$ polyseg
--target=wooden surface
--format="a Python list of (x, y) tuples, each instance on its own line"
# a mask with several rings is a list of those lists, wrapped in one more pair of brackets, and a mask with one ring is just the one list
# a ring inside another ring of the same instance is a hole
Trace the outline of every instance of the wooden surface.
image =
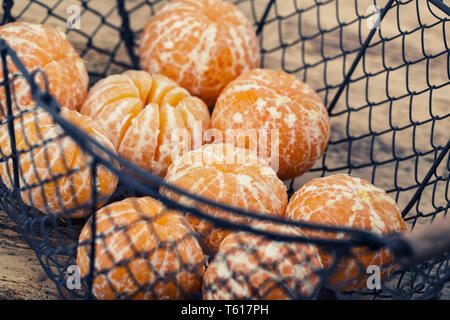
[(27, 244), (21, 237), (13, 221), (7, 216), (5, 212), (0, 211), (0, 299), (56, 299), (58, 296), (55, 285), (48, 278), (38, 261), (34, 253)]
[[(346, 51), (360, 47), (360, 37), (364, 38), (370, 30), (363, 24), (350, 23), (355, 16), (354, 1), (338, 1), (340, 22), (350, 24), (343, 29), (342, 43), (338, 32), (324, 33), (324, 49), (320, 51), (321, 36), (305, 42), (304, 48), (294, 42), (298, 37), (298, 22), (295, 17), (288, 15), (301, 3), (305, 6), (313, 0), (278, 0), (276, 10), (272, 9), (268, 19), (272, 19), (275, 13), (286, 18), (266, 25), (263, 31), (263, 47), (269, 51), (280, 43), (280, 35), (284, 43), (293, 43), (283, 51), (279, 50), (265, 55), (264, 67), (294, 70), (302, 66), (303, 60), (314, 65), (323, 55), (331, 57), (343, 47)], [(367, 109), (357, 109), (366, 104), (365, 97), (366, 83), (364, 79), (352, 84), (348, 93), (348, 106), (342, 97), (333, 111), (341, 114), (331, 118), (332, 133), (331, 140), (336, 141), (350, 136), (362, 136), (369, 133), (369, 124), (374, 131), (380, 132), (395, 126), (401, 127), (410, 124), (410, 112), (414, 121), (424, 121), (431, 118), (430, 111), (436, 116), (448, 114), (448, 90), (434, 90), (432, 108), (429, 108), (429, 96), (426, 94), (415, 96), (411, 110), (409, 97), (397, 101), (392, 105), (385, 103), (375, 106), (370, 122)], [(54, 285), (47, 279), (34, 254), (16, 232), (16, 228), (4, 213), (0, 211), (0, 299), (51, 299), (57, 297)], [(393, 157), (392, 146), (394, 138), (391, 132), (377, 136), (373, 141), (366, 139), (354, 141), (351, 153), (347, 159), (349, 147), (347, 142), (337, 143), (329, 147), (325, 163), (329, 169), (347, 165), (348, 158), (354, 166), (369, 163), (370, 143), (374, 144), (374, 156), (376, 161), (382, 161)], [(421, 54), (421, 34), (416, 32), (386, 43), (383, 61), (380, 46), (369, 48), (363, 62), (366, 73), (376, 73), (388, 67), (395, 68), (403, 63), (401, 51), (410, 60), (418, 59)], [(435, 145), (444, 144), (448, 136), (449, 119), (435, 122), (435, 131), (431, 133), (431, 122), (425, 125), (398, 131), (395, 137), (395, 156), (404, 157), (414, 154), (411, 137), (414, 137), (414, 147), (417, 152), (431, 150), (429, 134), (433, 134)], [(396, 186), (406, 188), (417, 183), (412, 179), (415, 174), (414, 167), (418, 165), (417, 178), (422, 179), (433, 160), (433, 153), (416, 162), (415, 158), (399, 162), (392, 162), (377, 168), (374, 183), (385, 190), (394, 190), (393, 177), (394, 168), (397, 164)], [(384, 73), (371, 77), (369, 85), (369, 99), (374, 102), (381, 101), (386, 98), (386, 82), (389, 82), (389, 96), (403, 96), (406, 92), (406, 77), (405, 67), (389, 72), (389, 80)], [(382, 36), (387, 37), (398, 34), (397, 13), (401, 20), (402, 31), (414, 30), (418, 23), (415, 8), (416, 1), (412, 1), (398, 12), (394, 10), (388, 13), (382, 23)], [(323, 70), (323, 65), (319, 64), (305, 72), (293, 72), (297, 77), (308, 82), (325, 99)], [(54, 18), (43, 21), (48, 11), (40, 5), (34, 3), (20, 19), (30, 21), (41, 22), (64, 29), (64, 21)], [(433, 205), (444, 205), (445, 184), (439, 184), (436, 190), (437, 197), (432, 199), (432, 187), (426, 188), (420, 206), (421, 212), (428, 213), (434, 210)], [(108, 50), (114, 48), (119, 38), (118, 32), (106, 27), (101, 29), (93, 39), (93, 44)], [(441, 67), (447, 63), (444, 56), (430, 60), (430, 79), (433, 84), (445, 83), (449, 79)], [(427, 29), (424, 44), (428, 54), (442, 51), (442, 25), (439, 30)], [(424, 63), (410, 66), (408, 82), (410, 91), (424, 89)], [(332, 2), (320, 8), (321, 28), (331, 30), (336, 24), (336, 3)], [(109, 57), (88, 50), (84, 55), (89, 70), (102, 72), (108, 64)], [(331, 59), (327, 65), (327, 84), (339, 83), (343, 76), (342, 59)], [(307, 36), (317, 32), (317, 11), (311, 10), (302, 15), (302, 33)], [(141, 29), (150, 16), (149, 10), (138, 10), (130, 19), (133, 29)], [(81, 19), (81, 31), (91, 33), (100, 22), (98, 17), (87, 13)], [(68, 37), (80, 53), (85, 47), (87, 39), (75, 32), (69, 32)], [(96, 0), (89, 3), (103, 14), (109, 11), (116, 1)], [(414, 189), (397, 194), (391, 193), (402, 209), (414, 192)], [(351, 172), (356, 176), (371, 180), (374, 168), (370, 166)], [(63, 17), (67, 16), (67, 5), (79, 3), (74, 0), (66, 0), (53, 11)], [(421, 1), (420, 10), (422, 23), (432, 22), (433, 18)], [(312, 178), (319, 176), (320, 172), (308, 173), (296, 180), (296, 188)], [(255, 0), (256, 19), (260, 19), (267, 0)], [(359, 14), (366, 14), (366, 8), (375, 1), (358, 1)], [(249, 2), (243, 1), (240, 7), (250, 18), (253, 14)], [(123, 45), (114, 59), (128, 63)], [(107, 18), (108, 23), (119, 26), (121, 21), (116, 13)], [(29, 1), (15, 1), (15, 13), (19, 12)], [(116, 64), (112, 64), (108, 73), (116, 73), (122, 71)], [(430, 217), (422, 217), (417, 223), (427, 223), (434, 220)], [(355, 76), (361, 76), (364, 71), (360, 64), (355, 72)], [(346, 69), (356, 54), (352, 53), (347, 56)], [(51, 6), (58, 2), (54, 0), (40, 0)], [(128, 0), (126, 5), (135, 6), (139, 0)], [(376, 1), (380, 7), (387, 1)], [(347, 107), (355, 108), (352, 112), (345, 111)], [(299, 53), (302, 49), (306, 52), (303, 58)], [(449, 44), (450, 28), (446, 40)], [(284, 64), (282, 65), (282, 53), (284, 53)], [(374, 40), (380, 40), (377, 33)]]

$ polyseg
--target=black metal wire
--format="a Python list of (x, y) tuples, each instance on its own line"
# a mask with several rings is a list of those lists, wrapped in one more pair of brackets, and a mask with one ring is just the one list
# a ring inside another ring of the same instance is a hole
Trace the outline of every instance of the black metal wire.
[(97, 164), (95, 160), (91, 163), (91, 176), (93, 180), (92, 185), (92, 194), (91, 215), (92, 219), (90, 225), (90, 229), (92, 233), (92, 237), (90, 243), (89, 242), (91, 253), (90, 259), (89, 272), (87, 278), (87, 285), (88, 299), (90, 300), (94, 298), (94, 290), (93, 288), (95, 276), (96, 240), (97, 240), (96, 221), (97, 216), (96, 212), (98, 204), (96, 203), (97, 195), (97, 187), (96, 183), (97, 177)]
[(14, 21), (14, 19), (11, 14), (11, 10), (14, 4), (14, 1), (12, 0), (6, 0), (2, 2), (3, 14), (1, 25)]
[(127, 12), (125, 8), (125, 4), (124, 0), (118, 0), (117, 3), (119, 13), (122, 19), (121, 37), (124, 39), (125, 45), (127, 49), (127, 52), (131, 60), (134, 69), (139, 69), (139, 59), (135, 53), (134, 50), (135, 43), (134, 39), (134, 35), (130, 27), (129, 18)]
[(443, 1), (435, 0), (430, 0), (430, 2), (444, 12), (448, 15), (450, 15), (450, 7), (446, 5)]
[[(328, 112), (331, 113), (336, 105), (343, 91), (348, 85), (353, 74), (360, 60), (364, 55), (368, 46), (370, 43), (376, 31), (373, 27), (368, 36), (360, 49), (359, 48), (358, 54), (351, 66), (338, 90), (328, 107)], [(389, 1), (382, 10), (379, 20), (382, 21), (387, 12), (392, 6), (394, 0), (389, 0)]]
[(450, 141), (449, 141), (434, 162), (432, 166), (427, 173), (427, 174), (423, 180), (420, 184), (413, 197), (403, 210), (402, 212), (402, 216), (405, 217), (409, 212), (414, 205), (419, 199), (424, 189), (427, 185), (433, 174), (435, 174), (436, 170), (442, 161), (448, 153), (450, 149)]
[[(361, 26), (372, 14), (361, 14), (358, 2), (354, 2), (354, 16), (346, 21), (340, 14), (343, 6), (340, 1), (314, 1), (301, 5), (293, 0), (293, 9), (288, 14), (279, 7), (280, 1), (268, 0), (262, 4), (252, 0), (239, 0), (234, 3), (250, 12), (260, 39), (263, 67), (267, 64), (266, 58), (281, 52), (281, 58), (275, 66), (295, 75), (307, 82), (316, 81), (314, 86), (324, 98), (332, 120), (346, 117), (345, 126), (332, 131), (332, 139), (320, 164), (310, 171), (324, 176), (330, 173), (345, 171), (351, 173), (367, 170), (373, 183), (385, 166), (389, 166), (393, 182), (387, 192), (395, 195), (397, 202), (402, 195), (410, 195), (403, 211), (403, 217), (414, 227), (417, 222), (445, 215), (449, 208), (450, 141), (443, 143), (435, 141), (436, 123), (442, 123), (450, 117), (450, 113), (435, 115), (433, 108), (433, 96), (450, 85), (450, 58), (446, 27), (450, 20), (432, 11), (428, 3), (428, 9), (435, 18), (432, 24), (422, 23), (418, 3), (417, 8), (418, 24), (413, 30), (401, 30), (401, 9), (415, 2), (387, 0), (380, 13), (379, 22), (386, 21), (388, 13), (396, 12), (398, 32), (386, 35), (373, 27), (365, 37)], [(28, 111), (13, 112), (11, 107), (15, 97), (10, 88), (7, 59), (16, 66), (20, 75), (30, 86), (32, 96), (37, 108), (50, 115), (63, 130), (63, 135), (18, 151), (12, 142), (10, 155), (6, 155), (0, 149), (0, 164), (12, 162), (14, 190), (8, 190), (8, 181), (2, 181), (0, 203), (3, 209), (17, 224), (26, 241), (33, 249), (47, 274), (55, 282), (62, 298), (95, 298), (94, 282), (97, 276), (107, 275), (110, 270), (96, 270), (96, 243), (108, 235), (97, 235), (97, 216), (95, 212), (99, 204), (96, 182), (99, 168), (105, 168), (120, 178), (120, 185), (111, 202), (122, 199), (128, 195), (148, 195), (158, 199), (170, 209), (187, 212), (206, 220), (218, 227), (255, 234), (281, 243), (312, 243), (336, 255), (337, 259), (331, 269), (335, 268), (340, 260), (353, 256), (353, 248), (372, 250), (388, 248), (398, 257), (410, 254), (410, 248), (397, 237), (384, 237), (360, 230), (295, 222), (230, 207), (211, 200), (202, 198), (170, 185), (116, 155), (60, 115), (60, 106), (46, 89), (39, 88), (34, 79), (35, 73), (26, 69), (14, 51), (0, 39), (4, 88), (7, 100), (1, 111), (7, 117), (0, 124), (8, 129), (11, 141), (15, 141), (16, 120), (21, 120)], [(112, 73), (129, 68), (138, 68), (135, 39), (142, 27), (135, 28), (133, 15), (148, 8), (151, 15), (165, 2), (143, 0), (128, 9), (124, 0), (118, 0), (116, 5), (105, 11), (96, 7), (94, 1), (80, 1), (82, 16), (91, 15), (100, 19), (100, 23), (88, 33), (81, 30), (66, 30), (86, 40), (80, 49), (81, 56), (86, 57), (91, 51), (103, 57), (104, 70), (90, 70), (91, 82)], [(20, 184), (24, 179), (19, 162), (20, 157), (39, 148), (44, 148), (54, 140), (61, 141), (65, 135), (69, 136), (90, 160), (86, 167), (72, 170), (66, 165), (64, 174), (56, 175), (50, 172), (50, 177), (33, 184)], [(65, 177), (70, 178), (82, 170), (88, 170), (94, 182), (91, 187), (92, 201), (53, 215), (44, 216), (34, 208), (26, 207), (22, 199), (22, 192), (30, 192)], [(392, 277), (396, 284), (396, 290), (385, 283), (382, 291), (363, 292), (375, 298), (436, 298), (449, 278), (448, 257), (442, 257), (413, 270), (400, 270)], [(334, 240), (301, 235), (295, 236), (262, 230), (246, 224), (237, 224), (229, 219), (214, 217), (195, 207), (186, 206), (160, 194), (154, 186), (164, 187), (207, 206), (229, 212), (231, 217), (243, 216), (273, 224), (334, 233), (345, 233), (346, 239)], [(82, 291), (68, 288), (65, 279), (67, 267), (75, 262), (77, 242), (83, 223), (68, 218), (69, 214), (78, 209), (84, 209), (94, 213), (90, 223), (93, 238), (77, 245), (90, 247), (89, 274), (85, 277)], [(43, 23), (52, 18), (64, 22), (66, 17), (55, 12), (65, 1), (58, 1), (52, 6), (40, 1), (31, 0), (19, 11), (14, 11), (13, 1), (4, 0), (2, 24), (16, 20), (25, 20), (32, 4), (47, 10)], [(135, 292), (118, 292), (112, 283), (108, 284), (116, 298), (131, 298), (148, 291), (156, 295), (154, 285), (140, 286), (128, 266), (130, 261), (150, 252), (140, 251), (134, 248), (132, 258), (117, 262), (116, 267), (125, 266), (137, 288)], [(426, 51), (425, 33), (442, 25), (443, 48), (430, 54)], [(447, 56), (447, 78), (439, 83), (433, 82), (430, 73), (433, 60)], [(406, 99), (409, 104), (409, 123), (396, 126), (393, 115), (393, 104)], [(414, 120), (415, 100), (428, 93), (429, 119)], [(411, 71), (417, 65), (425, 65), (425, 88), (415, 89), (409, 81)], [(94, 43), (103, 27), (117, 34), (117, 41), (107, 48)], [(393, 84), (389, 81), (393, 74), (404, 69), (406, 90), (399, 94), (392, 94)], [(390, 107), (386, 115), (390, 127), (378, 131), (374, 125), (376, 112), (386, 104)], [(430, 147), (424, 150), (416, 145), (417, 131), (431, 125)], [(385, 97), (371, 98), (371, 82), (385, 74)], [(406, 186), (399, 181), (400, 166), (414, 160), (414, 175)], [(367, 57), (376, 48), (381, 48), (382, 68), (371, 72)], [(420, 32), (421, 42), (415, 44), (420, 56), (411, 60), (408, 55), (407, 38)], [(398, 150), (397, 137), (412, 129), (412, 150)], [(367, 131), (352, 135), (352, 125), (365, 111), (369, 122)], [(387, 46), (401, 39), (401, 54), (395, 54), (399, 61), (399, 65), (391, 66)], [(350, 49), (345, 46), (346, 29), (358, 26), (358, 44)], [(334, 5), (337, 24), (330, 26), (321, 22), (322, 13)], [(364, 101), (353, 104), (352, 87), (364, 83)], [(287, 52), (297, 49), (299, 65), (292, 68), (286, 60)], [(355, 163), (354, 156), (362, 142), (366, 144), (367, 158)], [(333, 64), (342, 60), (342, 68), (339, 80), (330, 81), (329, 70), (339, 73)], [(270, 46), (266, 41), (266, 32), (274, 34), (274, 26), (278, 32), (277, 44)], [(419, 178), (419, 160), (430, 160), (424, 178)], [(274, 284), (285, 289), (290, 298), (308, 298), (293, 292), (282, 282)], [(448, 8), (443, 2), (429, 0), (435, 8), (448, 15)], [(321, 284), (325, 284), (332, 270), (317, 270)], [(284, 32), (286, 24), (293, 30), (295, 18), (298, 25), (295, 37)], [(320, 59), (312, 62), (310, 44), (314, 44)], [(173, 280), (178, 290), (187, 294), (172, 274), (165, 277)], [(290, 181), (288, 194), (292, 195), (299, 180)], [(380, 148), (384, 148), (389, 157), (379, 161)], [(421, 207), (424, 202), (431, 203), (432, 208), (425, 213)], [(338, 154), (344, 161), (330, 162), (329, 158)], [(129, 236), (127, 227), (117, 226), (117, 230)], [(119, 170), (111, 161), (117, 161), (127, 172)], [(392, 135), (391, 146), (385, 144), (387, 135)], [(114, 14), (120, 17), (119, 25), (113, 21)], [(338, 43), (328, 42), (335, 33)], [(303, 23), (313, 26), (309, 34)], [(193, 265), (183, 264), (183, 268), (193, 269)], [(273, 264), (264, 264), (264, 268), (273, 268)], [(232, 290), (225, 279), (223, 286)], [(258, 296), (257, 288), (253, 288), (253, 295)], [(317, 295), (317, 288), (310, 298)], [(337, 291), (339, 297), (345, 296)]]

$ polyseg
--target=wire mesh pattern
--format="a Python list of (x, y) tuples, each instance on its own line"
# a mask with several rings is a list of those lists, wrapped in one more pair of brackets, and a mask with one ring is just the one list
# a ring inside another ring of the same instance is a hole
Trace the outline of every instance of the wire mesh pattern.
[[(321, 297), (328, 287), (339, 299), (361, 295), (372, 298), (437, 298), (448, 289), (450, 274), (448, 254), (409, 270), (398, 270), (378, 289), (365, 289), (358, 293), (342, 293), (328, 281), (340, 260), (352, 257), (361, 275), (367, 276), (367, 267), (360, 259), (372, 249), (388, 248), (398, 257), (408, 253), (401, 240), (394, 237), (382, 237), (365, 231), (319, 226), (260, 215), (202, 199), (169, 185), (116, 155), (99, 137), (80, 127), (44, 88), (37, 87), (35, 79), (46, 75), (27, 70), (11, 48), (1, 40), (2, 87), (7, 98), (2, 106), (1, 135), (1, 178), (0, 199), (2, 208), (17, 224), (21, 233), (64, 298), (287, 298), (296, 299)], [(409, 228), (439, 220), (448, 214), (450, 158), (448, 93), (450, 81), (449, 26), (449, 8), (439, 1), (345, 1), (334, 0), (312, 1), (239, 0), (233, 2), (253, 21), (259, 37), (263, 67), (284, 70), (312, 86), (322, 97), (329, 112), (331, 123), (331, 139), (324, 155), (310, 172), (287, 182), (289, 196), (313, 178), (344, 172), (363, 178), (383, 189), (398, 203)], [(2, 24), (14, 21), (31, 21), (61, 27), (87, 64), (91, 85), (108, 75), (139, 67), (137, 55), (137, 39), (147, 20), (168, 1), (21, 1), (3, 0)], [(181, 212), (187, 212), (214, 224), (238, 232), (227, 238), (214, 260), (207, 254)], [(35, 107), (13, 109), (15, 93), (9, 85), (19, 78), (24, 78), (30, 86)], [(209, 206), (227, 211), (230, 215), (250, 217), (260, 223), (255, 225), (239, 224), (230, 219), (212, 217), (199, 207)], [(188, 207), (158, 193), (158, 185), (194, 199), (196, 205)], [(312, 239), (304, 235), (310, 229), (347, 235), (342, 240)], [(80, 9), (80, 28), (67, 28), (68, 6), (74, 4)], [(116, 191), (100, 192), (95, 186), (111, 176), (117, 185)], [(325, 251), (335, 259), (331, 267), (324, 267), (318, 258), (318, 249)], [(77, 272), (73, 265), (78, 265), (83, 279), (80, 288), (72, 288), (71, 276)], [(77, 158), (64, 152), (67, 144), (78, 151)], [(54, 190), (55, 209), (49, 209), (50, 190)], [(19, 71), (11, 77), (7, 72), (14, 64)], [(87, 219), (71, 219), (75, 211)], [(45, 128), (50, 125), (56, 128), (50, 134)], [(36, 168), (49, 168), (43, 173), (36, 172)], [(301, 272), (291, 272), (299, 265)], [(97, 211), (106, 200), (108, 205)], [(66, 184), (69, 191), (60, 192)], [(278, 249), (278, 256), (269, 254)]]

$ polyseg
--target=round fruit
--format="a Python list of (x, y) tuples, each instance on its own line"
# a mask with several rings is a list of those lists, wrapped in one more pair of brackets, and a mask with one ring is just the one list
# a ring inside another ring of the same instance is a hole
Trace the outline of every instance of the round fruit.
[[(240, 232), (228, 235), (221, 244), (218, 253), (210, 264), (204, 276), (203, 287), (203, 298), (219, 300), (250, 299), (268, 299), (272, 300), (310, 298), (314, 297), (320, 283), (320, 278), (316, 273), (323, 268), (316, 246), (293, 242), (274, 241), (257, 234)], [(283, 226), (265, 223), (260, 223), (253, 226), (257, 229), (290, 236), (297, 236), (301, 234), (297, 229), (287, 226)]]
[[(245, 147), (258, 150), (259, 156), (267, 158), (278, 175), (283, 180), (293, 178), (309, 170), (317, 159), (322, 155), (328, 142), (330, 131), (328, 113), (317, 93), (308, 86), (285, 72), (263, 69), (255, 69), (240, 76), (226, 87), (220, 95), (215, 106), (211, 121), (212, 127), (227, 135), (231, 129), (237, 131), (236, 136), (242, 135), (247, 136), (240, 147)], [(253, 139), (249, 130), (256, 130)]]
[(220, 0), (177, 0), (169, 3), (152, 17), (142, 32), (139, 49), (141, 65), (143, 69), (151, 73), (161, 73), (173, 79), (192, 94), (201, 97), (211, 108), (223, 88), (240, 74), (259, 66), (260, 58), (258, 40), (252, 26), (242, 12), (234, 5), (228, 2)]
[[(149, 197), (129, 198), (109, 205), (99, 210), (96, 215), (96, 238), (93, 292), (97, 299), (172, 299), (191, 298), (200, 292), (204, 269), (205, 257), (195, 237), (192, 228), (183, 216), (167, 209), (158, 201)], [(89, 275), (91, 247), (91, 217), (84, 227), (80, 236), (77, 257), (77, 264), (83, 277)]]
[(151, 75), (146, 72), (130, 70), (122, 74), (109, 76), (95, 84), (90, 90), (86, 100), (81, 108), (81, 112), (102, 124), (118, 152), (121, 156), (148, 171), (164, 177), (167, 169), (173, 159), (186, 152), (202, 145), (202, 134), (209, 126), (210, 115), (207, 107), (200, 99), (193, 97), (184, 89), (178, 86), (173, 80), (161, 75)]
[[(0, 38), (3, 38), (10, 47), (15, 51), (22, 62), (30, 73), (38, 69), (44, 70), (48, 84), (50, 93), (56, 98), (60, 105), (73, 110), (78, 110), (86, 97), (88, 86), (88, 76), (84, 62), (79, 56), (68, 40), (65, 39), (65, 34), (48, 26), (26, 22), (13, 22), (0, 27)], [(15, 107), (22, 107), (30, 105), (33, 101), (30, 92), (30, 87), (22, 76), (15, 79), (13, 88), (17, 104)], [(11, 74), (18, 73), (18, 68), (8, 58), (8, 69)], [(4, 107), (6, 101), (5, 92), (2, 87), (0, 90), (0, 101)], [(44, 78), (39, 75), (34, 78), (41, 88), (44, 88)], [(0, 65), (0, 74), (3, 80), (3, 71)]]
[[(257, 157), (248, 150), (237, 148), (230, 144), (210, 144), (186, 154), (174, 161), (169, 168), (165, 181), (198, 196), (234, 207), (270, 215), (283, 216), (287, 205), (287, 193), (285, 185), (278, 179), (275, 173), (265, 161)], [(188, 214), (188, 220), (199, 235), (208, 253), (215, 254), (221, 242), (231, 231), (215, 227), (209, 222)], [(164, 195), (173, 199), (185, 205), (196, 207), (209, 215), (221, 218), (236, 223), (249, 223), (251, 219), (245, 216), (233, 214), (201, 203), (163, 188), (159, 191)]]
[[(343, 227), (362, 229), (381, 235), (386, 235), (407, 230), (407, 227), (394, 200), (389, 197), (384, 190), (378, 188), (364, 180), (343, 174), (339, 174), (322, 178), (314, 179), (302, 186), (292, 197), (287, 208), (287, 217), (299, 221)], [(366, 272), (367, 268), (372, 265), (379, 266), (382, 279), (388, 276), (397, 268), (392, 262), (392, 255), (386, 248), (375, 252), (370, 252), (365, 248), (353, 248), (354, 258), (344, 258), (338, 261), (329, 282), (331, 287), (343, 291), (352, 291), (359, 290), (365, 287), (368, 276)], [(319, 231), (308, 231), (309, 236), (336, 239), (342, 239), (346, 237), (343, 233), (334, 233)], [(325, 267), (330, 267), (334, 261), (334, 255), (328, 253), (323, 250), (319, 250)]]
[[(59, 213), (76, 218), (90, 213), (90, 207), (92, 199), (92, 177), (90, 164), (93, 160), (91, 156), (81, 150), (80, 146), (71, 138), (65, 134), (64, 129), (54, 121), (51, 115), (44, 111), (29, 108), (14, 120), (15, 143), (19, 158), (19, 181), (21, 190), (21, 197), (24, 203), (48, 214)], [(89, 118), (69, 109), (63, 107), (60, 114), (105, 147), (113, 151), (114, 147), (101, 128)], [(0, 144), (2, 155), (6, 161), (0, 163), (0, 176), (3, 183), (10, 189), (14, 188), (11, 142), (7, 124), (2, 124), (0, 128)], [(105, 203), (114, 191), (118, 181), (117, 176), (102, 166), (97, 166), (97, 205)], [(98, 154), (104, 158), (109, 158), (104, 152), (97, 150)], [(111, 159), (112, 164), (118, 169), (118, 164)]]

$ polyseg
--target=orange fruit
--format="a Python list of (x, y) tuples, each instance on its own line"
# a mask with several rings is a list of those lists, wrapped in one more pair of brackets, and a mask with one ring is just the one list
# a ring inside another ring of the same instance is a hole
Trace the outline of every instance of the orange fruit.
[[(389, 197), (384, 190), (376, 187), (365, 180), (341, 174), (311, 180), (301, 187), (291, 198), (286, 212), (287, 217), (299, 221), (343, 227), (362, 229), (381, 235), (386, 235), (407, 230), (407, 227), (394, 200)], [(338, 261), (329, 282), (331, 287), (343, 291), (355, 291), (366, 287), (368, 276), (366, 269), (372, 265), (380, 267), (381, 278), (387, 278), (397, 268), (392, 262), (392, 254), (386, 249), (373, 252), (361, 247), (352, 250), (354, 257), (344, 258)], [(310, 236), (334, 239), (341, 239), (346, 236), (342, 233), (334, 233), (308, 230)], [(323, 250), (319, 250), (325, 267), (330, 267), (335, 260), (333, 255), (328, 253)]]
[[(127, 198), (121, 201), (113, 203), (99, 210), (96, 215), (95, 270), (93, 276), (93, 293), (97, 299), (175, 299), (188, 298), (200, 292), (204, 269), (205, 257), (191, 227), (184, 217), (175, 211), (170, 211), (159, 202), (149, 197)], [(77, 262), (82, 278), (89, 274), (91, 246), (91, 217), (84, 227), (80, 235), (77, 257)]]
[[(21, 197), (25, 204), (34, 207), (46, 214), (61, 213), (76, 218), (89, 214), (92, 197), (92, 178), (90, 164), (93, 160), (91, 156), (81, 150), (79, 146), (73, 139), (66, 135), (62, 127), (55, 123), (51, 115), (44, 111), (29, 108), (14, 120), (15, 142), (16, 148), (19, 155), (19, 173), (21, 192)], [(114, 150), (113, 145), (99, 126), (87, 117), (82, 115), (75, 111), (62, 107), (60, 114), (105, 147)], [(0, 145), (5, 161), (0, 163), (0, 175), (2, 182), (10, 189), (14, 188), (11, 140), (6, 122), (0, 126)], [(102, 166), (97, 166), (97, 187), (98, 205), (104, 203), (115, 190), (118, 180), (114, 174)], [(98, 149), (98, 154), (104, 158), (109, 157)], [(114, 166), (118, 168), (117, 162), (111, 160)]]
[[(88, 75), (84, 63), (68, 40), (66, 40), (64, 33), (48, 26), (26, 22), (13, 22), (0, 27), (0, 35), (17, 54), (24, 65), (30, 73), (38, 69), (44, 70), (48, 84), (50, 93), (56, 98), (59, 104), (73, 110), (78, 110), (86, 97), (88, 86)], [(23, 77), (19, 77), (14, 80), (13, 88), (17, 102), (16, 108), (29, 105), (33, 102), (30, 92), (30, 87)], [(8, 69), (11, 74), (18, 73), (18, 69), (9, 58), (8, 60)], [(34, 78), (41, 88), (45, 88), (43, 77), (38, 75)], [(0, 101), (4, 107), (6, 102), (4, 88), (0, 89)], [(3, 71), (0, 65), (0, 74), (3, 80)], [(6, 107), (4, 109), (6, 113)]]
[[(137, 71), (131, 70), (122, 74), (109, 76), (95, 84), (90, 90), (87, 97), (80, 111), (102, 125), (121, 156), (148, 171), (164, 177), (166, 170), (174, 158), (202, 144), (202, 134), (209, 126), (210, 115), (207, 107), (199, 98), (193, 97), (184, 89), (178, 86), (173, 80), (161, 75), (151, 75), (144, 71)], [(198, 138), (196, 143), (194, 138), (198, 132)]]
[[(168, 171), (165, 181), (193, 194), (202, 197), (227, 205), (243, 209), (270, 215), (283, 216), (287, 205), (287, 193), (285, 185), (278, 179), (275, 173), (265, 161), (257, 157), (248, 150), (234, 147), (230, 144), (210, 144), (185, 154), (173, 162)], [(221, 242), (231, 231), (215, 227), (209, 222), (189, 214), (188, 220), (199, 235), (207, 253), (215, 254)], [(164, 188), (159, 191), (164, 195), (173, 199), (187, 206), (195, 207), (212, 216), (218, 217), (236, 223), (249, 223), (251, 219), (212, 207), (193, 200)]]
[[(316, 246), (294, 242), (273, 241), (260, 235), (242, 232), (229, 234), (221, 244), (218, 252), (205, 273), (203, 283), (203, 299), (216, 300), (253, 299), (276, 300), (307, 298), (313, 298), (320, 284), (320, 277), (315, 273), (323, 268)], [(267, 223), (258, 223), (253, 226), (257, 229), (290, 236), (297, 236), (301, 233), (295, 228)]]
[(234, 4), (220, 0), (176, 0), (167, 4), (151, 18), (141, 34), (139, 50), (141, 67), (151, 73), (161, 73), (173, 79), (192, 94), (199, 97), (212, 107), (223, 88), (231, 81), (241, 74), (259, 66), (260, 56), (258, 40), (251, 24), (240, 10)]
[[(267, 159), (282, 180), (293, 178), (309, 170), (317, 159), (322, 155), (328, 142), (330, 131), (328, 113), (317, 93), (306, 84), (285, 72), (263, 69), (255, 69), (240, 76), (229, 84), (219, 96), (211, 118), (212, 128), (219, 130), (227, 137), (229, 143), (233, 142), (241, 147), (245, 147), (258, 150), (259, 156)], [(231, 130), (235, 130), (235, 134), (230, 136)], [(255, 134), (251, 135), (251, 130), (255, 130)]]

